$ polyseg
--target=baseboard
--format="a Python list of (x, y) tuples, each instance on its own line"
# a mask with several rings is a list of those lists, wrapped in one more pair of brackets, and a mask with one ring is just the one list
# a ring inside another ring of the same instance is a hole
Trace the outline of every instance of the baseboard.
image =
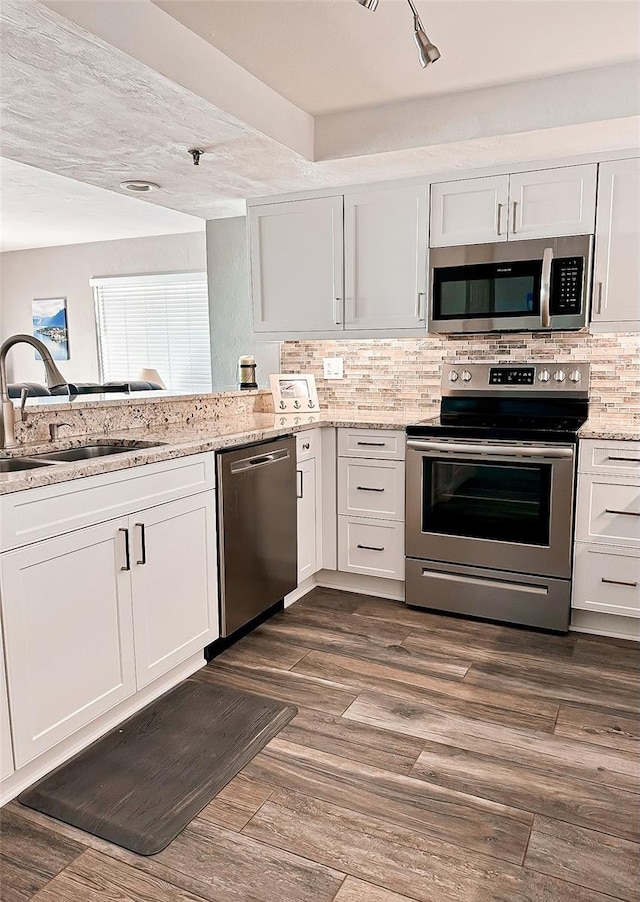
[(318, 586), (352, 592), (399, 601), (405, 601), (405, 581), (381, 578), (347, 572), (328, 570), (320, 570), (315, 576)]
[(74, 734), (25, 765), (2, 781), (0, 789), (0, 806), (4, 805), (33, 783), (85, 748), (142, 708), (202, 668), (205, 663), (202, 652), (194, 655), (151, 684), (145, 687)]
[(293, 591), (284, 597), (284, 605), (285, 609), (303, 597), (318, 585), (315, 574), (305, 580)]
[(640, 641), (640, 619), (577, 609), (573, 609), (571, 613), (571, 623), (569, 629), (573, 631), (618, 638)]

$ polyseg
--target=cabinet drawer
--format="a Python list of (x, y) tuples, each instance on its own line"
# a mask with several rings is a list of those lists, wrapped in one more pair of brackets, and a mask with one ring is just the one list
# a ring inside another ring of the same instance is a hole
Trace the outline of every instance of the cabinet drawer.
[(298, 462), (317, 457), (317, 443), (319, 439), (319, 430), (307, 430), (295, 434), (296, 442), (296, 458)]
[(576, 543), (572, 607), (580, 609), (624, 616), (640, 617), (640, 553), (632, 550), (623, 552), (581, 543)]
[(609, 442), (593, 440), (586, 440), (580, 443), (579, 462), (579, 472), (603, 475), (640, 477), (640, 442), (628, 441), (613, 441)]
[(22, 546), (44, 539), (67, 533), (80, 528), (201, 492), (215, 487), (214, 453), (203, 453), (87, 477), (40, 488), (33, 488), (0, 497), (0, 551)]
[(347, 457), (376, 458), (384, 459), (405, 460), (405, 431), (391, 430), (350, 429), (343, 428), (338, 430), (338, 457)]
[(610, 477), (599, 478), (581, 475), (579, 480), (577, 526), (577, 540), (603, 543), (611, 545), (622, 545), (640, 548), (640, 485), (628, 485), (622, 478)]
[(397, 520), (404, 520), (404, 461), (385, 461), (357, 460), (341, 457), (338, 461), (338, 512), (342, 514)]
[(340, 516), (338, 527), (338, 562), (339, 570), (393, 579), (404, 579), (404, 524), (396, 521), (383, 521), (344, 516)]

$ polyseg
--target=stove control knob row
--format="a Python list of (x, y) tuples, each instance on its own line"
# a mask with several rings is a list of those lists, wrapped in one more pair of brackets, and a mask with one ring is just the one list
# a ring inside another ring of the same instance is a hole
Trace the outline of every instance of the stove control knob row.
[(462, 377), (463, 382), (469, 382), (472, 378), (472, 373), (467, 370), (463, 370), (461, 374), (461, 379)]
[(454, 370), (453, 370), (449, 373), (448, 377), (449, 381), (453, 383), (457, 381), (459, 377), (458, 378), (458, 373)]
[(554, 379), (555, 381), (560, 383), (564, 382), (566, 377), (566, 372), (565, 374), (564, 370), (560, 369), (554, 373)]
[(544, 369), (539, 373), (538, 378), (540, 382), (546, 383), (550, 380), (551, 376), (550, 372), (546, 369)]
[(581, 375), (580, 371), (576, 369), (576, 370), (573, 371), (569, 373), (569, 380), (575, 383), (578, 383), (581, 379)]

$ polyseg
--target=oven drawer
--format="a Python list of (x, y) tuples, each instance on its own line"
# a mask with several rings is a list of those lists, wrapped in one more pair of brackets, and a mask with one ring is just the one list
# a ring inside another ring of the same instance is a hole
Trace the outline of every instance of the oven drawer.
[(339, 428), (338, 433), (338, 457), (353, 457), (404, 460), (405, 456), (405, 431), (387, 430), (357, 429)]
[(569, 625), (570, 603), (570, 581), (449, 564), (406, 558), (406, 573), (405, 600), (408, 605), (566, 632)]
[(640, 479), (640, 442), (628, 441), (614, 441), (582, 440), (580, 446), (578, 472), (604, 476), (629, 476)]
[(338, 458), (338, 509), (340, 514), (352, 515), (395, 520), (404, 520), (404, 463), (400, 461), (385, 461), (357, 460), (346, 458)]
[(338, 527), (338, 570), (392, 579), (404, 579), (404, 526), (402, 522), (372, 520), (340, 515)]
[(640, 552), (629, 550), (619, 551), (609, 548), (599, 547), (578, 542), (576, 546), (572, 608), (624, 616), (640, 617)]
[(581, 474), (579, 478), (576, 539), (582, 541), (628, 546), (640, 549), (640, 485), (629, 485), (623, 477), (602, 477), (588, 476)]

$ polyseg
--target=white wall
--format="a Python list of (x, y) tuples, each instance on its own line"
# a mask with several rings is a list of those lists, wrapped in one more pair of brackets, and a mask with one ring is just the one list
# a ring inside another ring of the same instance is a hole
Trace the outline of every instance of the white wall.
[[(203, 232), (131, 239), (8, 252), (0, 255), (0, 341), (17, 332), (32, 334), (31, 307), (33, 298), (67, 297), (70, 360), (59, 363), (61, 373), (71, 381), (99, 381), (93, 296), (88, 282), (92, 277), (178, 271), (206, 271), (205, 231), (203, 222)], [(44, 372), (41, 364), (35, 360), (32, 348), (18, 346), (11, 350), (7, 359), (9, 381), (27, 381), (44, 382)]]

